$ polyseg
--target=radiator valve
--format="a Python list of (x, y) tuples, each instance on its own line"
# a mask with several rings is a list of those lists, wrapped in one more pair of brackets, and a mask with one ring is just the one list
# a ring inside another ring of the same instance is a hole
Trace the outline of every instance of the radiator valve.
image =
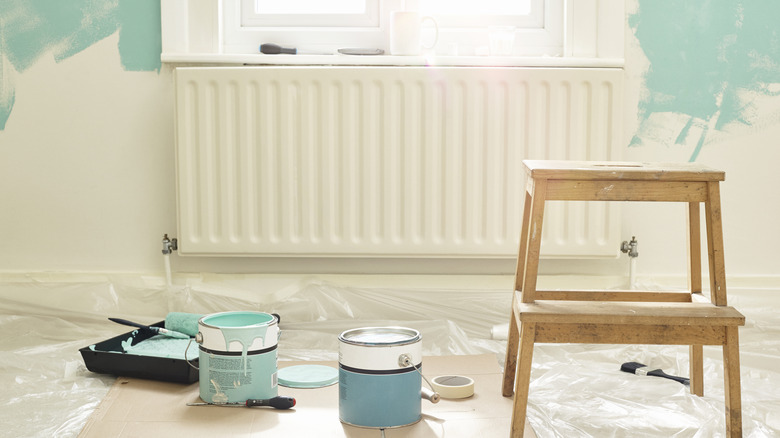
[(173, 251), (177, 250), (177, 239), (175, 238), (170, 239), (165, 233), (162, 242), (163, 246), (162, 253), (164, 255), (168, 255)]
[(632, 258), (638, 257), (638, 243), (635, 237), (636, 236), (632, 236), (632, 241), (623, 241), (620, 248), (621, 252), (626, 253)]

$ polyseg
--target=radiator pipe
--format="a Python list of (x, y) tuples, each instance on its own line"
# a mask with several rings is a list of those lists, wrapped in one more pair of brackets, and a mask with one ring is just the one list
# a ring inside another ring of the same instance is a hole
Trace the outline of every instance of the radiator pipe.
[(170, 254), (174, 251), (178, 249), (177, 240), (176, 238), (170, 239), (167, 234), (164, 234), (162, 241), (163, 248), (162, 251), (164, 262), (166, 278), (166, 283), (168, 287), (172, 287), (172, 276), (170, 262)]
[(623, 241), (621, 245), (621, 252), (628, 254), (630, 262), (629, 267), (629, 288), (632, 290), (636, 288), (636, 263), (638, 255), (638, 243), (635, 236), (632, 236), (632, 241)]

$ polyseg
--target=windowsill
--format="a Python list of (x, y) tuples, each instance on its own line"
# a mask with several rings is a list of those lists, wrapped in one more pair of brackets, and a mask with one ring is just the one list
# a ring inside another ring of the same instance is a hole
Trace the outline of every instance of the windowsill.
[(335, 54), (331, 55), (310, 55), (306, 54), (294, 55), (270, 55), (260, 54), (162, 53), (161, 60), (166, 63), (232, 65), (309, 65), (368, 66), (448, 66), (471, 67), (535, 67), (622, 68), (625, 60), (621, 58), (532, 57), (514, 56), (360, 56)]

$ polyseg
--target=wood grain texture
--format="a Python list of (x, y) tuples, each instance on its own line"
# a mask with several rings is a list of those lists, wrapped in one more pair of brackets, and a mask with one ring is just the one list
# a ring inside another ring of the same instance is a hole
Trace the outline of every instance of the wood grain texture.
[(535, 323), (537, 327), (535, 342), (542, 343), (581, 343), (592, 344), (681, 345), (697, 343), (704, 345), (723, 345), (725, 341), (725, 330), (723, 326), (688, 326), (664, 324), (650, 325), (620, 323), (616, 324), (584, 323)]
[(518, 367), (515, 385), (515, 391), (511, 427), (511, 436), (514, 438), (520, 438), (524, 437), (526, 418), (527, 404), (530, 382), (530, 376), (532, 365), (534, 340), (536, 336), (536, 324), (523, 324), (521, 328), (518, 362)]
[(703, 346), (697, 343), (689, 346), (689, 363), (690, 385), (690, 392), (695, 395), (700, 396), (704, 396), (703, 367)]
[(668, 291), (664, 292), (652, 291), (622, 290), (599, 291), (597, 290), (536, 290), (537, 300), (587, 301), (616, 301), (639, 302), (692, 302), (692, 295), (687, 291)]
[(515, 312), (519, 313), (520, 322), (559, 322), (582, 323), (625, 324), (654, 325), (661, 324), (693, 326), (698, 325), (715, 326), (719, 325), (738, 326), (744, 325), (745, 317), (733, 307), (712, 305), (707, 303), (659, 303), (637, 302), (602, 302), (541, 300), (531, 303), (515, 303)]
[(574, 161), (536, 160), (524, 160), (523, 165), (533, 178), (583, 180), (633, 180), (656, 181), (725, 181), (725, 172), (717, 170), (695, 163), (657, 163)]
[(631, 201), (654, 202), (702, 202), (706, 200), (707, 194), (706, 183), (700, 182), (653, 181), (575, 180), (565, 180), (549, 179), (546, 200), (571, 201), (585, 200), (590, 201)]

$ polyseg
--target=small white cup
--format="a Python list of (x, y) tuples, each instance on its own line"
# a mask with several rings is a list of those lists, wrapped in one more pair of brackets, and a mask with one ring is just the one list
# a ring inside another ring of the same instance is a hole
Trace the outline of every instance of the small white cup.
[[(438, 40), (438, 26), (436, 22), (433, 18), (428, 16), (420, 17), (419, 13), (412, 11), (394, 11), (391, 15), (390, 40), (390, 55), (421, 55), (421, 49), (432, 49), (436, 44)], [(420, 41), (421, 35), (421, 24), (427, 20), (431, 21), (434, 25), (435, 35), (433, 43), (429, 46), (422, 46)]]

